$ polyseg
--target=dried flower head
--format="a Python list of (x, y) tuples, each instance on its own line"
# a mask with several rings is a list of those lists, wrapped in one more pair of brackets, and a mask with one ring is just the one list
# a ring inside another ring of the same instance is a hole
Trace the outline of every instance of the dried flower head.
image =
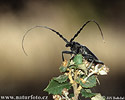
[(68, 63), (68, 61), (66, 60), (64, 61), (63, 62), (63, 66), (66, 67), (67, 67)]

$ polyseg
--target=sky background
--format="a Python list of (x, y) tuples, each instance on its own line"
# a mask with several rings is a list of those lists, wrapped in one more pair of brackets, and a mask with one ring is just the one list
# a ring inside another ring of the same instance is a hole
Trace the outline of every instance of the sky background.
[[(108, 76), (99, 76), (99, 79), (102, 85), (98, 85), (93, 92), (99, 92), (103, 95), (108, 96), (124, 96), (125, 90), (124, 86), (125, 82), (124, 80), (125, 74), (125, 21), (125, 0), (112, 0), (108, 1), (102, 0), (56, 0), (17, 0), (1, 0), (0, 3), (0, 95), (42, 95), (49, 95), (42, 90), (47, 86), (49, 81), (52, 77), (60, 75), (59, 68), (62, 62), (61, 55), (62, 50), (69, 50), (69, 48), (65, 48), (65, 42), (61, 39), (54, 33), (48, 30), (40, 28), (37, 28), (31, 31), (26, 37), (24, 43), (25, 48), (28, 55), (26, 57), (21, 47), (22, 38), (25, 32), (30, 28), (37, 25), (44, 25), (52, 28), (60, 32), (66, 39), (70, 40), (74, 35), (86, 21), (93, 19), (97, 21), (101, 27), (103, 32), (106, 43), (103, 43), (99, 30), (95, 23), (90, 23), (86, 26), (75, 40), (76, 41), (83, 45), (86, 45), (97, 57), (107, 65), (110, 69)], [(67, 60), (70, 56), (66, 56)]]

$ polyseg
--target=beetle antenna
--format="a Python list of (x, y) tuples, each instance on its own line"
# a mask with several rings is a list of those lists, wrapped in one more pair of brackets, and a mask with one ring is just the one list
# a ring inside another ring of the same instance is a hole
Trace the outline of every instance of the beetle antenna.
[(70, 42), (71, 42), (78, 36), (81, 31), (88, 23), (93, 22), (97, 25), (101, 33), (101, 35), (104, 43), (104, 38), (101, 28), (97, 22), (93, 20), (90, 20), (86, 22), (79, 30), (74, 36), (75, 37), (71, 38)]
[(36, 28), (39, 27), (48, 29), (54, 32), (67, 43), (69, 43), (66, 38), (65, 38), (58, 32), (53, 29), (46, 26), (36, 26), (34, 27), (33, 27), (26, 31), (26, 32), (23, 37), (22, 42), (22, 46), (23, 52), (24, 52), (26, 56), (28, 56), (25, 50), (24, 45), (24, 40), (26, 36), (31, 30)]

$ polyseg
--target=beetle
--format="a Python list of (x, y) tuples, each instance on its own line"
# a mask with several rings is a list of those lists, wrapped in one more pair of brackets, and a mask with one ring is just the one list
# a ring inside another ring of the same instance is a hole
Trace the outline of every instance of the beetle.
[(94, 53), (91, 52), (86, 46), (82, 45), (79, 43), (74, 41), (75, 38), (79, 35), (82, 30), (88, 23), (93, 22), (97, 25), (101, 33), (102, 38), (104, 41), (104, 37), (101, 29), (98, 23), (94, 20), (90, 20), (86, 22), (85, 21), (85, 25), (84, 23), (83, 25), (77, 32), (74, 36), (74, 37), (71, 38), (70, 41), (69, 41), (58, 32), (51, 28), (46, 26), (36, 26), (29, 29), (24, 35), (22, 41), (22, 48), (25, 54), (27, 55), (27, 54), (24, 48), (24, 40), (26, 36), (29, 32), (30, 31), (35, 28), (39, 27), (48, 29), (55, 33), (62, 39), (66, 42), (66, 43), (65, 47), (69, 47), (70, 49), (70, 51), (62, 51), (62, 59), (64, 62), (64, 54), (68, 54), (72, 55), (72, 54), (76, 55), (78, 54), (82, 54), (83, 58), (89, 62), (90, 62), (96, 65), (97, 64), (105, 64), (97, 58)]

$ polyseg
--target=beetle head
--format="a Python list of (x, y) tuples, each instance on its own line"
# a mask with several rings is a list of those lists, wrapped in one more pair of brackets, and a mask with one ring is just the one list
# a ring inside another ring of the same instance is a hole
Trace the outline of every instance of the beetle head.
[(74, 42), (69, 42), (64, 46), (68, 47), (72, 47), (71, 48), (75, 46), (79, 46), (80, 44), (77, 42), (72, 41)]
[(68, 47), (72, 47), (73, 46), (73, 42), (69, 42), (64, 46)]

